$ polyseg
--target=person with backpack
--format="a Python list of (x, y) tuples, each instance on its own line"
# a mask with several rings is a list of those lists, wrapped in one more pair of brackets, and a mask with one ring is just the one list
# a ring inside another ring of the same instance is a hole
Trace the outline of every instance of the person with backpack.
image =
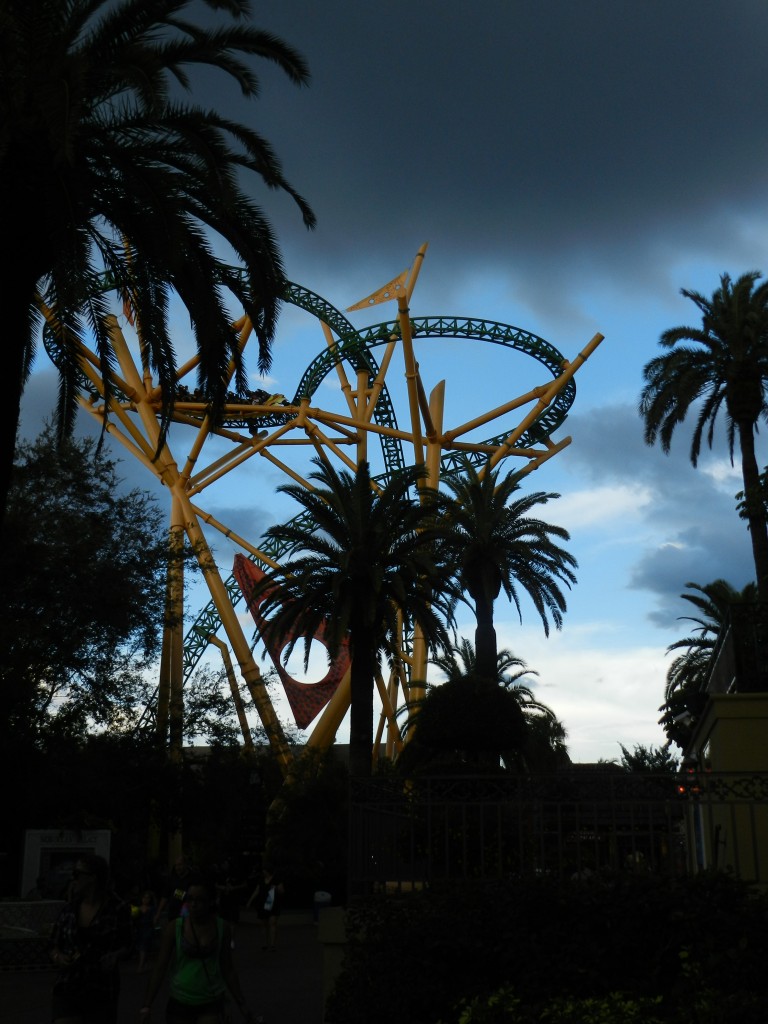
[(147, 987), (144, 1003), (139, 1012), (142, 1023), (150, 1021), (153, 1004), (165, 976), (170, 969), (169, 994), (165, 1009), (165, 1024), (217, 1024), (226, 1019), (227, 995), (237, 1005), (245, 1021), (255, 1024), (257, 1020), (248, 1007), (237, 976), (232, 953), (231, 927), (216, 913), (215, 882), (194, 876), (190, 881), (186, 895), (188, 913), (170, 921), (163, 932), (156, 962)]

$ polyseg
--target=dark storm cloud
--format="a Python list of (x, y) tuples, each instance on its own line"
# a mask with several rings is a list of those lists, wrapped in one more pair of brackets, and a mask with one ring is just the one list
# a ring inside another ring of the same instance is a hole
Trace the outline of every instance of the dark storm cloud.
[[(248, 122), (272, 143), (293, 186), (309, 200), (318, 215), (318, 229), (308, 234), (290, 198), (254, 187), (281, 243), (288, 276), (342, 306), (366, 295), (409, 265), (421, 242), (431, 245), (416, 297), (420, 312), (486, 315), (542, 334), (571, 358), (593, 329), (607, 333), (605, 344), (579, 377), (579, 399), (563, 430), (575, 439), (563, 458), (575, 484), (631, 485), (650, 495), (629, 585), (653, 594), (660, 619), (690, 579), (702, 583), (721, 575), (740, 586), (749, 570), (749, 550), (729, 486), (689, 462), (690, 428), (680, 428), (669, 456), (644, 444), (636, 403), (643, 363), (655, 353), (659, 331), (673, 324), (697, 322), (694, 306), (679, 297), (679, 287), (699, 287), (689, 268), (707, 267), (705, 291), (715, 289), (718, 273), (768, 268), (762, 236), (768, 220), (768, 65), (768, 6), (761, 0), (584, 0), (391, 0), (385, 5), (349, 0), (284, 0), (254, 6), (256, 23), (294, 45), (310, 63), (310, 87), (297, 89), (275, 67), (256, 62), (263, 88), (259, 102), (246, 104), (227, 86), (228, 115)], [(56, 392), (54, 374), (34, 375), (24, 398), (25, 425), (50, 414)], [(496, 308), (467, 308), (462, 301), (468, 280), (492, 280)], [(222, 509), (218, 519), (239, 521), (250, 538), (264, 513)], [(121, 467), (134, 486), (150, 487), (151, 475), (127, 456)], [(221, 82), (212, 75), (210, 91), (194, 98), (206, 104)]]
[(313, 78), (308, 90), (295, 90), (267, 69), (256, 119), (281, 156), (289, 179), (316, 207), (320, 227), (309, 238), (281, 198), (275, 201), (290, 266), (308, 272), (338, 259), (337, 271), (365, 259), (396, 266), (428, 239), (442, 275), (503, 262), (514, 268), (514, 277), (534, 288), (543, 271), (576, 279), (599, 271), (655, 278), (672, 254), (666, 247), (738, 252), (734, 221), (766, 208), (765, 171), (768, 164), (768, 135), (756, 129), (768, 116), (768, 74), (763, 56), (768, 32), (768, 7), (761, 3), (668, 2), (544, 2), (425, 0), (381, 5), (341, 2), (320, 5), (308, 0), (286, 0), (258, 11), (259, 22), (297, 47), (308, 60)]

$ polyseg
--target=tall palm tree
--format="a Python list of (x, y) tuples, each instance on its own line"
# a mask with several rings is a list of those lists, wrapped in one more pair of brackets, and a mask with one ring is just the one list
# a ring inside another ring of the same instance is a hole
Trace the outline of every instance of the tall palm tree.
[[(4, 304), (4, 400), (0, 409), (0, 512), (4, 509), (23, 391), (44, 319), (61, 353), (58, 425), (62, 437), (71, 429), (76, 405), (75, 343), (93, 334), (106, 379), (112, 366), (106, 319), (111, 307), (103, 295), (106, 283), (128, 302), (138, 323), (148, 359), (162, 387), (163, 427), (167, 427), (174, 394), (174, 352), (168, 321), (170, 293), (175, 291), (188, 310), (200, 358), (199, 384), (217, 412), (227, 390), (226, 368), (233, 359), (238, 389), (246, 385), (245, 370), (224, 298), (228, 291), (252, 319), (259, 342), (259, 368), (266, 371), (285, 277), (279, 248), (268, 221), (247, 190), (251, 173), (270, 188), (284, 191), (295, 200), (308, 227), (315, 225), (308, 203), (290, 186), (269, 143), (251, 128), (210, 107), (179, 99), (192, 90), (191, 68), (213, 68), (236, 82), (245, 98), (255, 98), (260, 84), (249, 62), (254, 56), (274, 62), (295, 84), (307, 84), (309, 71), (302, 56), (281, 40), (250, 25), (251, 0), (202, 0), (218, 17), (227, 14), (232, 24), (213, 25), (193, 0), (6, 0), (0, 7), (0, 174), (3, 182)], [(227, 266), (216, 253), (224, 242), (240, 267)]]
[(685, 621), (695, 624), (692, 632), (667, 647), (667, 653), (681, 650), (668, 669), (663, 705), (658, 709), (663, 712), (660, 722), (668, 738), (684, 749), (691, 735), (693, 722), (700, 715), (706, 700), (705, 688), (711, 671), (713, 651), (734, 604), (755, 602), (756, 588), (752, 582), (740, 591), (722, 578), (702, 586), (688, 581), (685, 586), (696, 593), (684, 593), (680, 595), (697, 609), (698, 615), (680, 617)]
[(496, 633), (494, 625), (494, 604), (502, 589), (515, 606), (522, 621), (520, 590), (528, 594), (543, 623), (545, 634), (549, 635), (550, 619), (559, 630), (567, 604), (560, 584), (570, 587), (575, 581), (576, 558), (556, 542), (569, 540), (568, 531), (528, 515), (536, 507), (560, 496), (554, 493), (536, 492), (511, 500), (519, 487), (519, 478), (512, 472), (499, 481), (499, 470), (487, 471), (482, 476), (469, 464), (462, 476), (446, 478), (444, 482), (448, 490), (444, 505), (444, 524), (448, 532), (446, 547), (458, 570), (459, 586), (470, 596), (476, 619), (475, 647), (477, 675), (493, 681), (496, 677), (498, 660)]
[(647, 362), (643, 372), (645, 382), (638, 407), (645, 421), (645, 441), (651, 445), (658, 439), (664, 452), (669, 452), (674, 431), (692, 409), (697, 413), (690, 451), (691, 463), (696, 466), (704, 437), (711, 448), (717, 419), (724, 410), (731, 461), (737, 437), (741, 456), (745, 517), (748, 521), (760, 601), (768, 601), (768, 531), (755, 448), (755, 434), (760, 420), (768, 420), (766, 389), (768, 382), (768, 282), (756, 285), (761, 275), (751, 271), (732, 281), (728, 274), (721, 275), (720, 286), (710, 298), (683, 288), (682, 294), (693, 301), (702, 315), (701, 327), (681, 326), (664, 331), (659, 343), (670, 351)]
[(371, 481), (368, 462), (361, 462), (356, 473), (338, 472), (319, 456), (309, 479), (318, 485), (311, 491), (300, 484), (286, 484), (277, 489), (293, 498), (303, 512), (286, 524), (272, 526), (266, 533), (288, 553), (280, 568), (279, 587), (271, 575), (259, 583), (252, 596), (266, 595), (261, 611), (269, 621), (266, 633), (275, 638), (294, 635), (285, 650), (288, 657), (300, 637), (304, 637), (304, 659), (307, 666), (313, 634), (322, 624), (331, 658), (335, 655), (342, 640), (348, 637), (351, 659), (350, 771), (358, 776), (370, 775), (373, 734), (373, 690), (382, 655), (393, 668), (400, 662), (402, 634), (418, 625), (429, 649), (450, 644), (449, 626), (452, 622), (452, 600), (441, 584), (448, 579), (448, 569), (439, 560), (435, 498), (426, 488), (420, 491), (421, 502), (412, 497), (413, 487), (422, 474), (416, 467), (394, 474), (384, 490), (377, 488)]

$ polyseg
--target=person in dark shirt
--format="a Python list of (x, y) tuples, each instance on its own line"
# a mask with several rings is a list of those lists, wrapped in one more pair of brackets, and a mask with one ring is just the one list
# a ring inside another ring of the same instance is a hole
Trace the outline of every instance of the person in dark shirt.
[(265, 866), (262, 873), (262, 877), (248, 901), (247, 906), (255, 905), (258, 917), (263, 921), (265, 929), (265, 943), (261, 949), (272, 951), (276, 950), (278, 920), (280, 916), (285, 888), (281, 877), (269, 866)]
[(193, 869), (185, 855), (181, 854), (176, 860), (170, 873), (165, 891), (160, 899), (155, 917), (155, 924), (159, 923), (164, 912), (168, 921), (173, 921), (176, 917), (185, 915), (187, 911), (187, 891), (193, 877)]
[(119, 961), (128, 955), (131, 945), (131, 915), (129, 906), (109, 888), (109, 866), (105, 859), (93, 853), (78, 857), (74, 869), (69, 901), (60, 914), (53, 928), (51, 939), (51, 958), (61, 972), (53, 988), (52, 1021), (70, 1024), (117, 1024), (120, 983)]
[(147, 890), (141, 895), (141, 901), (136, 913), (134, 923), (134, 942), (135, 948), (138, 953), (138, 964), (137, 969), (139, 973), (143, 973), (146, 968), (149, 957), (153, 949), (156, 930), (155, 921), (157, 903), (153, 891)]
[(244, 892), (247, 886), (245, 881), (238, 878), (231, 862), (226, 858), (217, 868), (215, 878), (218, 909), (220, 916), (230, 925), (232, 933), (233, 949), (236, 927), (240, 919), (240, 910)]

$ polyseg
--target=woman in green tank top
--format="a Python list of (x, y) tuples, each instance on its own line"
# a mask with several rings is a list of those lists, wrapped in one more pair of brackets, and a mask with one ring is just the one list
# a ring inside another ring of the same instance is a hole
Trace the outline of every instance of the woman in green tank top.
[(188, 888), (189, 913), (169, 922), (163, 934), (155, 966), (148, 984), (144, 1006), (140, 1011), (143, 1021), (148, 1021), (151, 1015), (151, 1007), (167, 971), (171, 968), (169, 996), (165, 1011), (165, 1024), (218, 1024), (225, 1019), (225, 1001), (228, 993), (240, 1009), (245, 1021), (255, 1020), (246, 1004), (234, 966), (231, 947), (231, 930), (228, 924), (215, 913), (214, 887), (201, 879), (195, 879)]

